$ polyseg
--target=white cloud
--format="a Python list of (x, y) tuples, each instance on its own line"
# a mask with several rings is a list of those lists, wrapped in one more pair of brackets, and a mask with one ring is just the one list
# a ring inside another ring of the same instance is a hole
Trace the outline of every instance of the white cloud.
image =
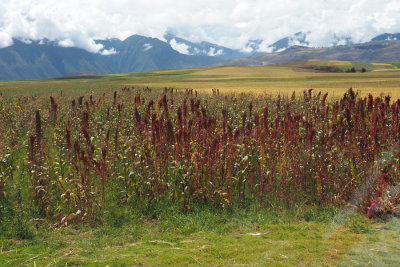
[(182, 54), (190, 55), (188, 54), (190, 54), (188, 49), (191, 47), (189, 46), (184, 43), (180, 43), (176, 42), (175, 38), (173, 38), (170, 42), (171, 47), (175, 50)]
[(151, 49), (152, 47), (152, 45), (148, 43), (147, 43), (143, 45), (143, 51), (147, 51)]
[(209, 56), (217, 56), (224, 55), (224, 53), (223, 49), (219, 49), (217, 50), (213, 47), (211, 47), (207, 54)]
[(113, 48), (109, 49), (104, 49), (99, 52), (101, 55), (112, 55), (117, 54), (117, 51)]
[(247, 46), (243, 48), (242, 47), (241, 51), (246, 53), (250, 53), (253, 52), (254, 49), (248, 46)]
[[(274, 47), (270, 47), (271, 43), (267, 41), (263, 41), (259, 46), (257, 50), (260, 52), (269, 53), (274, 52), (272, 51), (276, 48)], [(251, 50), (250, 52), (252, 52)]]
[(58, 42), (58, 44), (59, 46), (64, 47), (72, 47), (74, 46), (74, 42), (71, 42), (73, 41), (69, 39), (65, 39)]
[(13, 42), (11, 36), (5, 32), (1, 32), (0, 30), (0, 47), (6, 47), (12, 45)]
[[(193, 0), (189, 1), (179, 0), (89, 0), (85, 1), (75, 0), (0, 0), (0, 48), (12, 44), (12, 38), (38, 40), (46, 38), (64, 45), (78, 46), (92, 52), (102, 51), (103, 47), (92, 40), (117, 37), (123, 39), (133, 34), (137, 34), (160, 38), (168, 31), (194, 42), (206, 41), (234, 48), (244, 49), (248, 39), (258, 39), (266, 41), (264, 47), (282, 38), (300, 31), (311, 32), (307, 40), (314, 46), (323, 46), (331, 44), (335, 41), (333, 36), (352, 36), (355, 41), (366, 41), (379, 34), (386, 32), (400, 32), (400, 0), (394, 0), (282, 0), (278, 1), (270, 0)], [(175, 42), (183, 53), (187, 51), (186, 47)]]

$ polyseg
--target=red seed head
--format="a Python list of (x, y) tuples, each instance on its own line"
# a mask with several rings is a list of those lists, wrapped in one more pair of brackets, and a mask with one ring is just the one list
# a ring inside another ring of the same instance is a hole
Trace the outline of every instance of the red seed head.
[(88, 131), (85, 127), (82, 127), (82, 132), (86, 140), (87, 144), (90, 144), (90, 139)]
[(242, 127), (245, 127), (247, 117), (247, 113), (245, 111), (242, 116)]
[(200, 99), (198, 99), (195, 103), (195, 110), (198, 110), (200, 106)]
[(277, 101), (276, 106), (277, 104), (277, 111), (280, 111), (281, 103), (281, 98), (278, 98)]
[(105, 145), (102, 149), (102, 157), (104, 162), (105, 162), (107, 153), (107, 148)]
[(185, 97), (183, 104), (183, 119), (184, 117), (186, 121), (187, 113), (187, 102)]
[(352, 88), (350, 88), (348, 92), (351, 99), (353, 102), (355, 99), (355, 94)]
[(55, 103), (55, 101), (53, 97), (51, 95), (50, 98), (51, 105), (52, 107)]
[(74, 152), (76, 156), (79, 156), (80, 148), (80, 146), (77, 140), (76, 142), (75, 140), (74, 145)]
[(168, 104), (167, 97), (165, 94), (162, 99), (162, 102), (165, 112), (169, 113), (168, 112)]
[(68, 126), (66, 128), (66, 147), (69, 148), (71, 147), (71, 143), (70, 130)]
[(312, 93), (313, 89), (308, 89), (308, 98), (311, 99), (312, 95)]
[(391, 97), (389, 96), (385, 96), (385, 102), (387, 107), (391, 106), (390, 105), (390, 101)]
[(264, 109), (263, 120), (263, 124), (264, 130), (268, 131), (268, 126), (269, 128), (268, 123), (268, 105), (266, 105)]
[(328, 94), (328, 92), (324, 94), (322, 100), (322, 107), (326, 106), (325, 105)]
[(255, 126), (258, 127), (259, 125), (259, 114), (257, 113), (255, 113), (254, 120)]
[(192, 97), (190, 100), (191, 113), (193, 114), (195, 111), (195, 107), (194, 100)]
[(150, 113), (150, 111), (152, 108), (154, 104), (154, 101), (152, 100), (150, 100), (147, 107), (146, 113)]
[(78, 99), (78, 103), (81, 107), (83, 103), (83, 100), (84, 96), (80, 96)]
[(222, 110), (223, 120), (226, 121), (227, 121), (228, 115), (228, 113), (226, 109), (224, 109)]
[(41, 122), (41, 118), (39, 110), (36, 110), (35, 113), (35, 118), (36, 134), (37, 138), (41, 139), (40, 138), (42, 135)]
[(174, 129), (171, 121), (168, 119), (165, 126), (166, 126), (166, 133), (168, 141), (171, 142), (174, 140)]
[(34, 135), (30, 135), (30, 143), (29, 141), (30, 147), (29, 145), (30, 150), (30, 154), (29, 156), (31, 160), (33, 160), (33, 156), (35, 149), (35, 142), (36, 136)]
[(138, 111), (138, 109), (136, 106), (135, 111), (135, 117), (137, 124), (140, 124), (141, 122), (141, 117)]
[(368, 104), (367, 108), (368, 106), (368, 111), (371, 112), (372, 112), (374, 100), (372, 95), (370, 93), (368, 96)]
[(177, 124), (179, 128), (182, 128), (182, 111), (180, 107), (178, 107), (177, 114)]
[(202, 115), (203, 117), (207, 117), (207, 112), (205, 108), (203, 106), (201, 109)]

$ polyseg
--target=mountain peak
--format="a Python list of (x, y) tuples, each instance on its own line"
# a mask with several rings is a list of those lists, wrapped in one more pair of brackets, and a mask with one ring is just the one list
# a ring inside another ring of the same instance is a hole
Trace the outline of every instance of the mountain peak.
[(250, 53), (242, 52), (238, 50), (233, 49), (219, 45), (204, 41), (198, 42), (192, 42), (184, 39), (180, 37), (178, 37), (171, 33), (164, 34), (164, 38), (169, 45), (175, 50), (182, 54), (190, 55), (195, 56), (210, 56), (219, 58), (222, 60), (226, 60), (234, 58), (245, 57), (253, 54)]
[(379, 35), (373, 38), (371, 41), (377, 41), (394, 40), (400, 40), (400, 33), (386, 33)]

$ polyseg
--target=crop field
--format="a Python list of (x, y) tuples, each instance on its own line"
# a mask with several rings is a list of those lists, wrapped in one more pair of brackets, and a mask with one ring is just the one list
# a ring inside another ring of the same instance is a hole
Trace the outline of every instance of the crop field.
[[(350, 87), (364, 97), (371, 93), (374, 96), (389, 95), (394, 99), (400, 98), (400, 73), (396, 63), (391, 64), (391, 69), (387, 69), (386, 65), (374, 65), (370, 63), (351, 63), (358, 69), (364, 67), (371, 71), (364, 73), (335, 73), (315, 72), (299, 68), (295, 68), (272, 66), (265, 66), (245, 67), (237, 66), (195, 69), (164, 70), (141, 73), (122, 74), (55, 79), (35, 81), (0, 81), (0, 89), (3, 94), (22, 95), (39, 95), (45, 93), (49, 94), (58, 92), (62, 90), (67, 94), (89, 93), (95, 91), (116, 89), (126, 87), (135, 87), (139, 88), (148, 87), (155, 89), (160, 89), (172, 87), (178, 90), (194, 89), (201, 93), (210, 94), (212, 88), (219, 88), (221, 94), (233, 94), (248, 93), (260, 95), (280, 96), (291, 96), (294, 91), (299, 94), (311, 88), (316, 91), (329, 92), (329, 98), (340, 98)], [(346, 66), (349, 62), (331, 61), (320, 61), (320, 65), (327, 65), (332, 64)]]
[(399, 120), (400, 100), (400, 74), (396, 70), (374, 71), (363, 73), (324, 73), (275, 66), (271, 67), (226, 67), (207, 69), (170, 70), (128, 74), (80, 77), (34, 81), (0, 81), (0, 260), (8, 265), (133, 265), (177, 264), (184, 265), (316, 265), (395, 265), (400, 263), (399, 228), (400, 202), (400, 124)]

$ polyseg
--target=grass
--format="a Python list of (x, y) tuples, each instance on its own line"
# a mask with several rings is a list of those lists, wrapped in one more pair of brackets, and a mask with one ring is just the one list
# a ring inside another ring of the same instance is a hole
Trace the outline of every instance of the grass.
[[(364, 73), (325, 73), (308, 70), (274, 66), (262, 66), (250, 67), (234, 66), (209, 68), (174, 70), (163, 70), (140, 73), (134, 73), (86, 77), (23, 81), (0, 81), (0, 90), (3, 94), (22, 95), (39, 95), (44, 93), (64, 91), (68, 94), (72, 94), (103, 90), (110, 90), (110, 88), (119, 88), (127, 86), (159, 88), (170, 87), (183, 90), (187, 88), (192, 88), (202, 93), (210, 93), (212, 88), (218, 88), (223, 93), (234, 93), (251, 92), (256, 94), (283, 95), (291, 95), (293, 91), (300, 94), (304, 91), (311, 88), (325, 92), (329, 92), (329, 97), (338, 97), (343, 95), (351, 86), (355, 91), (359, 91), (362, 96), (372, 93), (377, 96), (382, 93), (390, 93), (393, 98), (400, 98), (400, 77), (395, 69), (391, 70), (386, 66), (375, 65), (368, 63), (351, 63), (358, 68), (364, 67), (381, 70)], [(334, 65), (339, 65), (335, 60)]]
[(315, 217), (308, 221), (290, 214), (280, 215), (270, 215), (267, 210), (256, 212), (237, 210), (230, 212), (219, 212), (203, 209), (187, 214), (172, 213), (161, 219), (152, 221), (136, 218), (127, 221), (119, 227), (106, 225), (90, 227), (83, 225), (49, 230), (43, 226), (38, 226), (33, 240), (1, 239), (0, 263), (4, 266), (128, 266), (136, 265), (153, 266), (196, 266), (200, 265), (247, 266), (383, 266), (395, 266), (400, 264), (400, 220), (394, 219), (371, 222), (356, 215), (344, 215), (340, 213), (333, 217), (329, 215), (325, 218)]

